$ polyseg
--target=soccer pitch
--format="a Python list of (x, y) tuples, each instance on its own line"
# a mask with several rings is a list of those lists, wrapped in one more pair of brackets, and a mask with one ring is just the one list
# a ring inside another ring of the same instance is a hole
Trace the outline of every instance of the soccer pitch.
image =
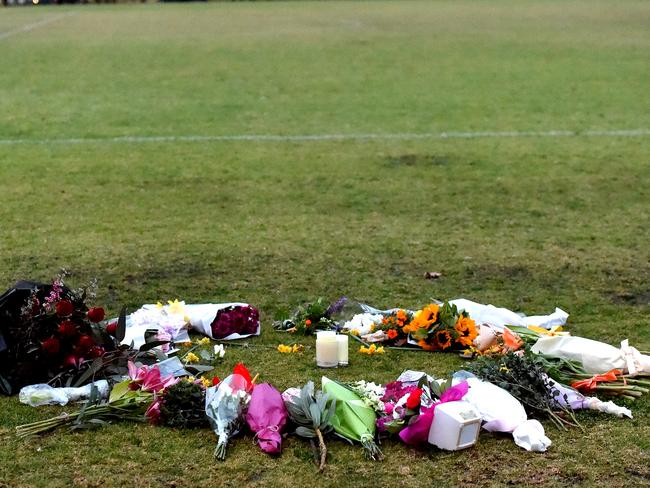
[[(533, 314), (551, 312), (556, 305), (571, 313), (568, 328), (572, 333), (616, 344), (626, 337), (641, 350), (650, 350), (650, 192), (650, 4), (642, 1), (263, 2), (0, 8), (0, 283), (4, 290), (21, 278), (48, 280), (64, 266), (77, 282), (99, 278), (99, 300), (114, 316), (121, 307), (177, 298), (192, 302), (242, 300), (261, 308), (264, 329), (259, 344), (275, 345), (288, 339), (270, 329), (273, 316), (303, 300), (348, 295), (381, 307), (417, 307), (431, 300), (464, 297)], [(54, 414), (20, 405), (17, 398), (0, 398), (0, 486), (195, 486), (219, 483), (226, 486), (327, 485), (513, 484), (639, 486), (650, 481), (649, 400), (631, 403), (634, 421), (580, 414), (585, 431), (562, 432), (545, 423), (553, 447), (540, 456), (518, 449), (508, 437), (483, 433), (476, 448), (458, 453), (413, 450), (392, 440), (384, 443), (385, 462), (366, 462), (360, 449), (331, 439), (328, 469), (319, 476), (308, 444), (292, 436), (279, 459), (267, 457), (245, 436), (234, 440), (226, 463), (213, 461), (214, 434), (126, 424), (80, 433), (61, 432), (28, 442), (16, 440), (13, 426)], [(351, 351), (351, 367), (334, 372), (337, 379), (388, 382), (408, 367), (443, 376), (464, 366), (455, 355), (394, 351), (382, 357), (363, 357)], [(240, 360), (279, 389), (321, 379), (312, 356), (279, 355), (274, 349), (230, 349), (216, 373), (221, 377)], [(426, 271), (442, 272), (440, 280), (424, 280)]]

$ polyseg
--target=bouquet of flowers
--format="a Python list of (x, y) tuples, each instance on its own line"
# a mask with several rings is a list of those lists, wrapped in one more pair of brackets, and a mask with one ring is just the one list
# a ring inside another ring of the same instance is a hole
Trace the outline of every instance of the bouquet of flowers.
[(192, 378), (186, 378), (167, 388), (163, 393), (160, 400), (160, 423), (167, 426), (177, 428), (197, 428), (206, 426), (209, 423), (205, 413), (205, 397), (206, 385), (205, 381), (199, 380), (192, 381)]
[(358, 395), (348, 387), (343, 384), (331, 380), (326, 377), (322, 377), (322, 384), (323, 392), (327, 393), (337, 403), (331, 420), (331, 424), (338, 435), (347, 440), (360, 442), (364, 448), (368, 458), (374, 460), (381, 460), (384, 456), (375, 442), (376, 414), (372, 408), (363, 403)]
[(229, 439), (240, 431), (244, 421), (244, 411), (250, 400), (254, 385), (254, 381), (250, 379), (250, 374), (243, 364), (238, 364), (231, 375), (227, 377), (217, 385), (207, 389), (205, 401), (205, 411), (212, 427), (218, 437), (218, 442), (214, 452), (216, 458), (222, 460), (226, 458), (226, 450)]
[(307, 335), (311, 335), (317, 330), (326, 330), (338, 328), (334, 318), (338, 314), (339, 314), (348, 301), (346, 297), (342, 297), (330, 306), (323, 298), (319, 298), (314, 302), (308, 303), (300, 306), (286, 319), (277, 321), (273, 324), (275, 329), (293, 333), (298, 332)]
[(415, 313), (412, 319), (402, 330), (414, 339), (420, 347), (428, 351), (436, 351), (455, 350), (471, 346), (478, 333), (475, 323), (464, 310), (459, 311), (456, 306), (446, 302), (441, 306), (434, 304), (430, 304)]
[(330, 400), (329, 396), (321, 391), (314, 392), (314, 383), (310, 380), (302, 389), (292, 388), (287, 389), (282, 395), (283, 400), (288, 411), (291, 420), (297, 427), (294, 434), (311, 440), (318, 439), (318, 451), (320, 455), (319, 466), (319, 472), (324, 469), (327, 456), (327, 449), (324, 438), (333, 428), (331, 421), (334, 415), (337, 404), (336, 400)]
[(263, 451), (272, 454), (280, 454), (282, 447), (282, 431), (287, 422), (288, 414), (280, 392), (266, 382), (255, 387), (252, 393), (246, 416), (246, 421), (251, 431), (255, 433), (255, 439)]
[(44, 382), (62, 373), (71, 377), (75, 376), (80, 365), (87, 360), (103, 356), (105, 348), (112, 349), (114, 344), (96, 325), (104, 319), (104, 310), (100, 307), (89, 308), (86, 302), (95, 296), (94, 285), (76, 290), (66, 287), (63, 281), (65, 274), (61, 274), (49, 285), (21, 281), (13, 288), (0, 297), (0, 392), (10, 394), (25, 385)]
[(106, 403), (97, 403), (97, 395), (91, 395), (91, 399), (77, 412), (70, 414), (63, 414), (53, 418), (16, 427), (17, 435), (23, 437), (41, 434), (62, 426), (68, 425), (75, 429), (94, 427), (106, 424), (109, 420), (125, 420), (144, 421), (152, 416), (155, 409), (155, 399), (163, 394), (164, 390), (178, 381), (172, 377), (162, 377), (159, 369), (155, 366), (149, 368), (145, 366), (138, 368), (131, 362), (129, 366), (130, 374), (128, 379), (114, 386)]

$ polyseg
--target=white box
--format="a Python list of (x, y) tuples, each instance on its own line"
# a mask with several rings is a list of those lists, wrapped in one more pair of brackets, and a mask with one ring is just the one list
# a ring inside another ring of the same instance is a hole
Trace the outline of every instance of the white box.
[(468, 402), (462, 401), (455, 401), (443, 403), (436, 407), (433, 421), (429, 433), (428, 442), (442, 449), (449, 450), (460, 450), (474, 445), (477, 441), (481, 425), (481, 417)]

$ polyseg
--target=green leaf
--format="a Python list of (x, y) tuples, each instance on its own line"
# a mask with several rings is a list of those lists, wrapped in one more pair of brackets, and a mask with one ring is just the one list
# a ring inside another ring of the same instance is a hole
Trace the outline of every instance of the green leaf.
[(95, 374), (99, 372), (103, 366), (103, 358), (97, 358), (93, 360), (90, 366), (76, 381), (73, 386), (78, 387), (84, 385), (89, 379), (93, 378)]
[(12, 389), (11, 385), (8, 380), (1, 375), (0, 376), (0, 392), (3, 394), (8, 396), (12, 394)]
[(126, 331), (126, 315), (127, 307), (122, 307), (118, 320), (115, 335), (118, 342), (121, 343), (124, 339)]
[(316, 436), (315, 432), (311, 429), (307, 428), (303, 426), (299, 426), (296, 430), (295, 432), (298, 436), (306, 438), (315, 438)]
[(129, 388), (130, 380), (125, 380), (115, 385), (111, 391), (109, 399), (109, 402), (113, 402), (122, 398), (130, 391)]
[(312, 403), (310, 406), (310, 412), (313, 426), (316, 427), (320, 425), (321, 421), (321, 412), (316, 403)]

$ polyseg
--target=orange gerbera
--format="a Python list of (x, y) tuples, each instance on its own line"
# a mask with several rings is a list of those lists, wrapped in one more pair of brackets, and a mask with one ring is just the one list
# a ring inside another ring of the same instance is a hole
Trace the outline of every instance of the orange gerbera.
[(407, 319), (407, 315), (405, 311), (403, 310), (398, 310), (396, 316), (399, 321), (405, 322)]
[(435, 333), (434, 338), (434, 343), (438, 345), (442, 350), (449, 348), (452, 344), (452, 338), (450, 333), (446, 330), (440, 330)]
[(398, 332), (394, 329), (390, 329), (387, 331), (387, 335), (390, 340), (391, 340), (395, 339), (398, 335)]
[(461, 315), (458, 319), (454, 327), (458, 334), (459, 335), (458, 340), (459, 343), (464, 346), (471, 346), (474, 340), (478, 335), (475, 322), (469, 317), (466, 317)]

